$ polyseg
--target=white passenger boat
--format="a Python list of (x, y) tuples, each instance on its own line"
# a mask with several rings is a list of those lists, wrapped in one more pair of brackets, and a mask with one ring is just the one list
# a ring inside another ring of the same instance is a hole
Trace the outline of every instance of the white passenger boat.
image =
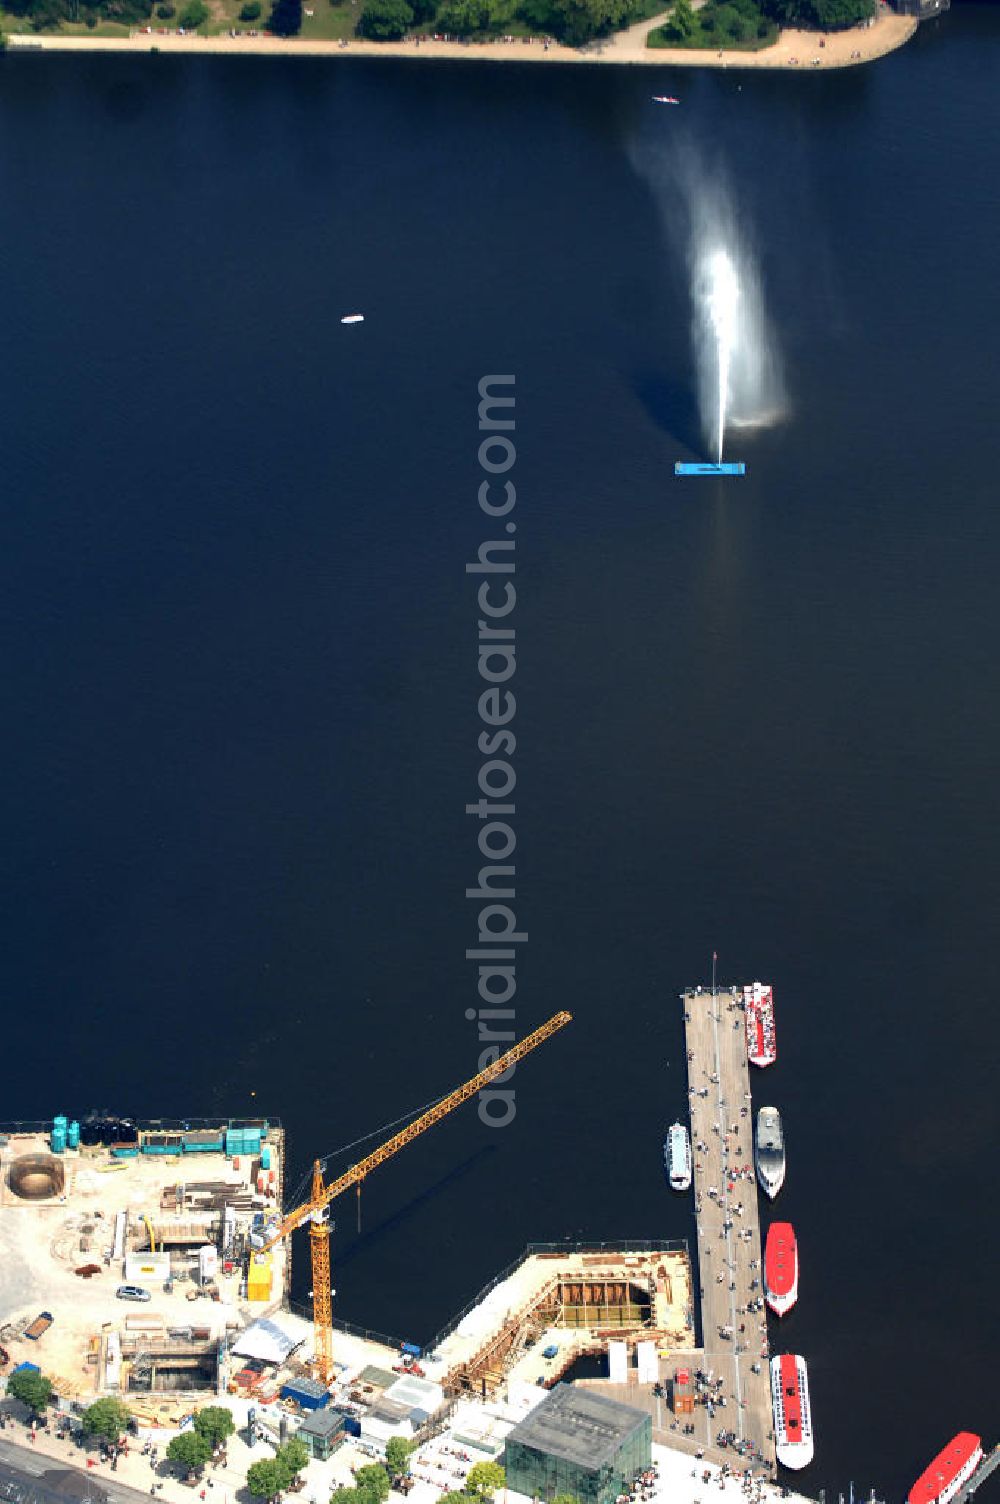
[(681, 1123), (675, 1122), (670, 1128), (664, 1143), (664, 1162), (671, 1188), (678, 1191), (684, 1191), (690, 1188), (692, 1177), (692, 1159), (690, 1139), (688, 1131)]

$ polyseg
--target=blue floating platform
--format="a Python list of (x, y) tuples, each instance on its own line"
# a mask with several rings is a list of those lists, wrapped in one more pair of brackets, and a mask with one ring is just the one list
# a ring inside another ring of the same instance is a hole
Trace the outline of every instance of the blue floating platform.
[(744, 462), (705, 463), (675, 462), (674, 470), (675, 476), (703, 475), (731, 475), (742, 476), (746, 474), (746, 466)]

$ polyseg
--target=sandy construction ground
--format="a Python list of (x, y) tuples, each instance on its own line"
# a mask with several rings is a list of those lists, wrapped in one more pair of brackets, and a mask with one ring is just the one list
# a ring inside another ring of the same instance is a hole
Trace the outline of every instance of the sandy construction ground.
[(821, 46), (819, 34), (792, 30), (784, 31), (775, 45), (760, 52), (713, 52), (647, 48), (646, 35), (664, 20), (666, 12), (602, 41), (577, 49), (535, 41), (468, 43), (433, 41), (386, 43), (286, 40), (265, 36), (203, 36), (139, 30), (126, 38), (13, 34), (8, 37), (9, 50), (88, 52), (162, 52), (196, 54), (422, 58), (492, 61), (639, 64), (661, 67), (796, 68), (817, 71), (871, 61), (901, 46), (912, 36), (918, 24), (915, 18), (893, 14), (883, 6), (873, 25), (825, 36)]

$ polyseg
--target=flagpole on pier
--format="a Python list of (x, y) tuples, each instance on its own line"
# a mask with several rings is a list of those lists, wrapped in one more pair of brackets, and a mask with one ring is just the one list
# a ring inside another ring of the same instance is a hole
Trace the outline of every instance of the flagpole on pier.
[(712, 994), (714, 999), (716, 995), (716, 974), (717, 952), (713, 950), (712, 961)]

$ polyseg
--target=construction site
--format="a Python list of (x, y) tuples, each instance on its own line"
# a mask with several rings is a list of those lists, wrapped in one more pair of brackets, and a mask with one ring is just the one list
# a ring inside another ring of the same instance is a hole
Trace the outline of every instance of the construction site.
[[(308, 1448), (309, 1504), (318, 1504), (362, 1462), (383, 1457), (390, 1437), (404, 1437), (413, 1449), (404, 1491), (426, 1504), (455, 1487), (477, 1460), (520, 1457), (521, 1483), (508, 1479), (508, 1494), (548, 1497), (558, 1481), (588, 1504), (657, 1497), (651, 1445), (721, 1469), (721, 1488), (732, 1459), (714, 1446), (707, 1424), (680, 1429), (670, 1417), (692, 1412), (676, 1376), (703, 1361), (695, 1326), (696, 1285), (686, 1241), (531, 1245), (423, 1348), (335, 1324), (331, 1310), (330, 1203), (570, 1022), (562, 1012), (437, 1102), (330, 1183), (317, 1159), (302, 1204), (285, 1208), (286, 1141), (281, 1125), (271, 1120), (139, 1124), (119, 1119), (56, 1120), (0, 1134), (0, 1346), (4, 1373), (30, 1364), (52, 1381), (57, 1397), (56, 1447), (80, 1429), (82, 1412), (99, 1396), (121, 1399), (154, 1467), (160, 1443), (204, 1404), (227, 1404), (238, 1427), (216, 1480), (236, 1492), (250, 1462), (294, 1435)], [(293, 1234), (308, 1229), (312, 1309), (300, 1314), (289, 1302)], [(168, 1467), (154, 1487), (172, 1489), (177, 1480)], [(671, 1375), (675, 1392), (663, 1415)], [(759, 1489), (772, 1469), (758, 1468)]]
[(194, 1392), (214, 1394), (227, 1383), (228, 1340), (255, 1318), (282, 1305), (290, 1269), (283, 1244), (262, 1258), (251, 1257), (280, 1205), (285, 1140), (281, 1126), (264, 1122), (178, 1127), (125, 1125), (126, 1142), (120, 1120), (97, 1120), (83, 1126), (57, 1118), (47, 1132), (5, 1132), (0, 1149), (0, 1255), (5, 1273), (0, 1298), (0, 1340), (9, 1363), (40, 1360), (61, 1394), (80, 1398), (112, 1393), (141, 1401)]

